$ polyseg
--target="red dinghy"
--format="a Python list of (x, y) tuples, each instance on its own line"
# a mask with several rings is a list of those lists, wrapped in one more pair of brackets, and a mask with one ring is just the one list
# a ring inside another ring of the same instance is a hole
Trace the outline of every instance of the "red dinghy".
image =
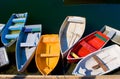
[(109, 32), (108, 35), (106, 35), (99, 31), (96, 31), (92, 33), (80, 40), (70, 49), (68, 51), (67, 60), (70, 62), (76, 62), (82, 58), (83, 58), (87, 55), (102, 48), (109, 40), (115, 33), (114, 31)]

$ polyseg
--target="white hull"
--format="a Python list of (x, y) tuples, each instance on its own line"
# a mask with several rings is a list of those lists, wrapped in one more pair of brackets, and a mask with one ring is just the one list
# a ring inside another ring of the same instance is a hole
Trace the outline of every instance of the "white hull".
[(74, 45), (82, 36), (84, 32), (86, 23), (86, 19), (82, 17), (74, 16), (67, 16), (62, 25), (61, 26), (59, 33), (60, 43), (61, 47), (61, 51), (62, 57), (65, 57), (67, 55), (66, 52), (66, 51)]
[(8, 56), (7, 55), (5, 47), (1, 47), (0, 50), (0, 67), (4, 66), (5, 65), (9, 64)]
[(110, 31), (115, 31), (117, 33), (112, 37), (114, 38), (111, 38), (112, 41), (117, 44), (120, 45), (120, 31), (116, 29), (106, 25), (99, 31), (101, 31), (105, 34), (106, 34)]
[(111, 45), (111, 46), (104, 48), (93, 53), (87, 56), (80, 61), (79, 61), (77, 65), (73, 71), (72, 74), (76, 75), (87, 76), (96, 75), (100, 75), (105, 74), (114, 70), (120, 67), (120, 47), (117, 45)]

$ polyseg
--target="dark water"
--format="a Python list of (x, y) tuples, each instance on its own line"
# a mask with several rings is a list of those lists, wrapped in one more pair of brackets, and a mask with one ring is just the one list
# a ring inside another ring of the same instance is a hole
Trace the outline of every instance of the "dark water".
[(64, 3), (67, 5), (80, 4), (120, 4), (120, 1), (118, 0), (64, 0)]
[[(26, 25), (31, 24), (42, 24), (42, 34), (48, 34), (57, 33), (58, 35), (59, 29), (62, 23), (66, 16), (79, 16), (86, 17), (86, 27), (85, 32), (83, 36), (85, 36), (90, 33), (96, 30), (100, 30), (104, 25), (108, 25), (115, 28), (120, 30), (120, 5), (118, 4), (84, 4), (70, 5), (66, 5), (63, 1), (63, 0), (24, 0), (1, 0), (0, 3), (1, 3), (0, 8), (0, 23), (6, 23), (10, 17), (12, 13), (17, 13), (28, 12), (28, 17)], [(7, 52), (10, 62), (10, 64), (4, 67), (0, 68), (0, 74), (33, 74), (31, 75), (38, 74), (39, 76), (40, 72), (37, 69), (35, 63), (35, 59), (32, 60), (32, 61), (24, 73), (18, 73), (16, 67), (15, 57), (15, 53), (14, 48), (15, 50), (15, 44), (9, 48), (7, 48)], [(61, 75), (66, 74), (70, 75), (76, 64), (69, 64), (65, 62), (63, 67), (63, 63), (62, 59), (60, 59), (58, 64), (54, 71), (50, 74)], [(120, 74), (120, 73), (119, 69), (115, 71), (108, 74)], [(112, 42), (109, 42), (109, 46), (111, 43)]]

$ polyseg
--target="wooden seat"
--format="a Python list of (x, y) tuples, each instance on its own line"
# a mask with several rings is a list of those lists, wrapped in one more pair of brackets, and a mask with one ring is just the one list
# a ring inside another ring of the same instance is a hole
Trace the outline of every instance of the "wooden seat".
[(7, 29), (12, 30), (21, 30), (22, 28), (23, 27), (15, 26), (11, 26)]
[(79, 57), (83, 57), (91, 53), (92, 52), (96, 51), (97, 49), (92, 46), (85, 41), (81, 41), (80, 43), (82, 46), (78, 51), (78, 53), (77, 53)]
[(24, 32), (40, 32), (40, 28), (25, 28)]
[(59, 56), (59, 54), (40, 54), (40, 57), (55, 57)]
[(98, 34), (96, 34), (94, 35), (103, 41), (107, 41), (107, 39), (106, 39), (100, 35)]
[(56, 38), (52, 37), (54, 38), (50, 37), (44, 37), (42, 41), (44, 42), (42, 43), (57, 43), (59, 40), (55, 37)]
[(92, 39), (88, 41), (88, 45), (89, 44), (96, 49), (100, 49), (105, 43), (106, 42), (102, 40), (97, 37), (96, 37), (92, 38)]
[(93, 69), (97, 69), (101, 67), (105, 72), (109, 70), (107, 66), (95, 55), (93, 57), (98, 64), (92, 67)]
[(15, 26), (24, 27), (24, 23), (16, 23), (12, 26), (14, 26), (17, 27)]
[(96, 49), (89, 44), (85, 41), (81, 41), (83, 42), (80, 42), (80, 44), (91, 52), (95, 51)]
[(17, 23), (25, 22), (25, 18), (16, 18), (12, 20), (12, 22)]
[(73, 52), (70, 53), (72, 57), (77, 58), (79, 58), (79, 56)]
[(20, 35), (18, 34), (8, 34), (4, 36), (6, 37), (4, 38), (9, 39), (15, 39)]
[(83, 24), (84, 23), (84, 19), (79, 17), (69, 17), (68, 20), (70, 22), (75, 22)]
[(107, 40), (110, 38), (108, 36), (99, 31), (95, 34), (97, 34), (102, 38), (100, 39)]
[(20, 47), (34, 47), (37, 46), (33, 43), (20, 43)]
[(32, 28), (32, 32), (39, 32), (40, 30), (40, 28)]

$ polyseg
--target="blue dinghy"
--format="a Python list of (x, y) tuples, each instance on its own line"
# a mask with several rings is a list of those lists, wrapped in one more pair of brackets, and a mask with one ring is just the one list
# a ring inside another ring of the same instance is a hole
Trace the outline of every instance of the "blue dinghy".
[(1, 33), (1, 40), (4, 46), (8, 47), (12, 45), (16, 40), (17, 39), (22, 28), (23, 26), (24, 28), (27, 17), (27, 14), (29, 13), (17, 13), (19, 14), (13, 13), (15, 14), (12, 14), (10, 18), (6, 24), (5, 24), (4, 28)]
[(27, 67), (34, 56), (36, 48), (38, 44), (41, 34), (42, 27), (41, 24), (36, 24), (38, 25), (29, 25), (24, 27), (20, 33), (19, 37), (16, 43), (16, 64), (18, 72), (23, 72)]

